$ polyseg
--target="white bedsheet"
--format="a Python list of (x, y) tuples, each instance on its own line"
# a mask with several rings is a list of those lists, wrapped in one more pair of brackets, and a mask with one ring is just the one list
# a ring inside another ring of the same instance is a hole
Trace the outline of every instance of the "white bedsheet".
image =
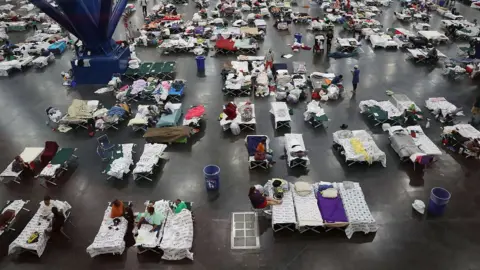
[(457, 109), (457, 107), (451, 103), (447, 101), (444, 97), (433, 97), (435, 98), (430, 98), (424, 103), (426, 103), (426, 107), (430, 110), (436, 115), (440, 113), (444, 116), (448, 115), (447, 114), (455, 112)]
[(148, 118), (150, 113), (148, 109), (149, 106), (152, 106), (150, 105), (138, 105), (137, 112), (135, 115), (135, 117), (129, 121), (128, 126), (139, 125), (146, 125), (148, 122)]
[[(169, 204), (170, 202), (166, 200), (159, 200), (154, 203), (155, 213), (161, 213), (165, 218), (161, 226), (160, 231), (156, 232), (149, 232), (154, 226), (147, 224), (143, 224), (138, 231), (138, 235), (135, 240), (136, 240), (135, 246), (140, 246), (146, 248), (152, 248), (159, 247), (162, 237), (163, 239), (164, 227), (169, 215), (173, 214), (170, 208)], [(144, 205), (148, 206), (150, 202), (148, 200)]]
[[(271, 206), (272, 212), (272, 227), (276, 224), (297, 224), (295, 209), (292, 192), (293, 186), (290, 182), (289, 184), (289, 190), (284, 192), (284, 195), (281, 204)], [(269, 180), (265, 186), (265, 188), (268, 192), (269, 196), (273, 197), (272, 180)]]
[[(27, 250), (32, 251), (37, 254), (38, 257), (41, 257), (46, 247), (49, 237), (44, 231), (51, 226), (52, 220), (52, 216), (53, 214), (46, 219), (42, 215), (42, 211), (39, 209), (25, 227), (20, 234), (9, 246), (8, 254), (10, 255), (19, 252), (23, 249)], [(64, 213), (72, 208), (68, 202), (54, 201), (56, 207)], [(34, 232), (38, 232), (40, 234), (37, 241), (33, 243), (27, 243), (27, 241)]]
[(479, 131), (469, 124), (456, 124), (458, 125), (444, 127), (443, 132), (444, 134), (448, 134), (452, 132), (452, 130), (456, 130), (461, 135), (466, 138), (473, 139), (480, 139), (480, 131)]
[(128, 174), (130, 171), (130, 167), (133, 163), (132, 154), (134, 144), (129, 143), (131, 144), (122, 144), (121, 147), (122, 145), (123, 156), (112, 161), (111, 165), (110, 163), (110, 168), (106, 173), (110, 176), (114, 177), (118, 179), (122, 179), (124, 175), (124, 174)]
[(164, 253), (161, 259), (170, 260), (181, 260), (187, 258), (193, 261), (193, 254), (191, 251), (193, 240), (193, 221), (191, 212), (187, 209), (183, 209), (180, 213), (176, 214), (170, 214), (167, 219), (165, 224), (163, 238), (160, 244), (160, 248), (162, 249)]
[(248, 64), (248, 62), (244, 61), (231, 61), (232, 68), (236, 70), (238, 72), (244, 72), (244, 73), (249, 71)]
[(388, 118), (397, 117), (402, 115), (403, 111), (400, 111), (392, 102), (388, 101), (379, 101), (381, 102), (374, 100), (364, 100), (359, 103), (360, 112), (363, 113), (365, 112), (367, 107), (371, 107), (376, 106), (380, 107), (383, 111), (387, 112), (388, 116)]
[(345, 210), (347, 216), (349, 221), (349, 224), (345, 230), (346, 236), (350, 239), (355, 232), (363, 232), (366, 234), (372, 232), (376, 232), (378, 229), (376, 222), (371, 213), (365, 200), (364, 195), (359, 183), (352, 183), (354, 188), (346, 188), (344, 183), (333, 183), (334, 187), (338, 189), (342, 198), (343, 203)]
[(295, 188), (292, 189), (294, 205), (295, 205), (297, 220), (298, 221), (297, 225), (298, 227), (311, 226), (324, 226), (323, 218), (318, 207), (317, 200), (315, 194), (314, 188), (315, 187), (311, 186), (312, 191), (309, 195), (305, 196), (300, 196), (295, 190)]
[[(370, 164), (377, 161), (381, 163), (386, 168), (386, 157), (385, 153), (378, 148), (373, 139), (371, 135), (364, 130), (340, 130), (333, 133), (333, 141), (343, 147), (346, 161), (362, 162), (366, 162)], [(357, 139), (362, 145), (365, 152), (356, 152), (352, 144), (352, 139)]]
[(47, 166), (43, 168), (41, 172), (40, 172), (38, 176), (41, 177), (52, 177), (55, 175), (56, 171), (60, 169), (61, 167), (61, 165), (59, 164), (48, 164)]
[[(17, 218), (18, 214), (23, 208), (24, 206), (28, 201), (19, 200), (15, 200), (12, 202), (2, 210), (2, 214), (8, 210), (11, 210), (15, 212), (15, 217), (9, 222), (11, 223)], [(6, 231), (5, 228), (4, 229), (0, 229), (0, 236)]]
[(137, 176), (137, 174), (142, 173), (147, 173), (152, 171), (154, 167), (158, 162), (168, 145), (164, 144), (145, 144), (144, 149), (139, 161), (137, 162), (133, 172), (134, 180)]
[[(26, 147), (20, 155), (20, 157), (25, 161), (23, 162), (29, 163), (34, 160), (43, 152), (44, 148), (42, 147)], [(0, 175), (0, 177), (17, 177), (22, 172), (13, 172), (12, 169), (13, 160), (7, 167)]]
[(290, 167), (290, 165), (292, 160), (299, 159), (306, 161), (306, 165), (309, 165), (310, 163), (308, 156), (305, 156), (300, 158), (292, 156), (291, 153), (293, 151), (304, 151), (306, 150), (302, 134), (287, 133), (286, 135), (285, 133), (285, 147), (287, 158), (287, 160)]
[(323, 115), (325, 115), (324, 109), (321, 107), (320, 106), (320, 102), (315, 100), (311, 100), (307, 105), (306, 111), (304, 113), (304, 119), (305, 121), (309, 121), (312, 117), (314, 115), (317, 117), (319, 117)]
[(271, 112), (274, 116), (275, 124), (275, 128), (276, 130), (278, 126), (278, 122), (289, 122), (292, 120), (291, 119), (287, 105), (285, 102), (273, 102), (271, 103), (271, 107), (270, 114)]
[(444, 41), (448, 41), (449, 39), (445, 35), (440, 33), (440, 32), (432, 30), (428, 30), (430, 31), (419, 31), (418, 34), (428, 39), (429, 40)]
[(92, 244), (88, 246), (86, 250), (88, 254), (92, 257), (103, 254), (122, 254), (125, 249), (125, 245), (124, 236), (127, 230), (127, 220), (123, 217), (119, 217), (120, 222), (117, 227), (114, 227), (113, 219), (110, 217), (111, 211), (110, 205), (106, 210), (99, 230)]
[(252, 125), (256, 124), (255, 111), (255, 106), (254, 104), (250, 102), (250, 104), (252, 108), (252, 118), (251, 120), (246, 122), (242, 121), (242, 119), (240, 109), (242, 106), (246, 105), (247, 102), (236, 102), (237, 108), (237, 112), (236, 110), (237, 115), (235, 119), (231, 120), (226, 120), (226, 118), (222, 118), (220, 121), (220, 125), (224, 128), (224, 130), (228, 129), (229, 125), (233, 122), (235, 122), (239, 124), (240, 125)]
[(414, 161), (416, 156), (421, 155), (428, 155), (437, 156), (442, 155), (441, 150), (430, 140), (428, 136), (426, 136), (422, 129), (419, 125), (409, 126), (404, 128), (400, 126), (395, 126), (391, 127), (388, 131), (391, 137), (395, 132), (402, 131), (406, 134), (410, 135), (412, 131), (415, 131), (416, 137), (412, 138), (415, 144), (422, 152), (422, 153), (415, 154), (410, 157)]
[(404, 94), (395, 94), (392, 96), (393, 102), (393, 104), (402, 112), (405, 110), (410, 110), (411, 106), (414, 105), (415, 109), (417, 112), (421, 112), (421, 110), (409, 97)]
[[(428, 55), (428, 51), (423, 49), (407, 49), (410, 54), (415, 58), (422, 58), (427, 56)], [(439, 58), (445, 58), (448, 57), (437, 49), (437, 54)]]

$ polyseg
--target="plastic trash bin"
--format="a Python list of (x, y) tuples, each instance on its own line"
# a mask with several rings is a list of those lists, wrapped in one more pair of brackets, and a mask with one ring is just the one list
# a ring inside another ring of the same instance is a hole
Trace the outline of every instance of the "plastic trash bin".
[(302, 34), (298, 33), (297, 32), (294, 36), (295, 40), (297, 41), (295, 42), (301, 43), (302, 38)]
[(205, 57), (203, 56), (198, 56), (194, 59), (196, 59), (197, 69), (198, 72), (202, 72), (205, 71)]
[(219, 188), (219, 178), (220, 170), (219, 166), (215, 165), (208, 165), (203, 169), (205, 181), (207, 191), (208, 190), (218, 190)]
[(445, 189), (440, 187), (436, 187), (431, 190), (430, 198), (428, 206), (428, 212), (429, 214), (438, 216), (443, 214), (451, 196), (451, 194)]

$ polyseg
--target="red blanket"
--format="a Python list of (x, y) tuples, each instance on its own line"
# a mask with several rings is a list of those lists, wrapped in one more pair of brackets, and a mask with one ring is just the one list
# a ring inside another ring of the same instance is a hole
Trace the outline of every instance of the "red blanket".
[(215, 46), (220, 49), (223, 49), (231, 51), (235, 51), (236, 49), (234, 45), (236, 43), (232, 40), (226, 39), (220, 39), (216, 41), (216, 45)]

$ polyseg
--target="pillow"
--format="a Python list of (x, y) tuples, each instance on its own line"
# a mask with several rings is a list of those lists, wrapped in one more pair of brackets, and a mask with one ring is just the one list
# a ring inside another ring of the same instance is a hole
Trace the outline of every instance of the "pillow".
[(337, 198), (338, 196), (338, 191), (334, 188), (330, 188), (323, 190), (321, 193), (324, 198)]
[(310, 194), (312, 192), (312, 188), (310, 184), (305, 182), (300, 181), (295, 183), (295, 191), (296, 191), (298, 195), (302, 196), (306, 196)]

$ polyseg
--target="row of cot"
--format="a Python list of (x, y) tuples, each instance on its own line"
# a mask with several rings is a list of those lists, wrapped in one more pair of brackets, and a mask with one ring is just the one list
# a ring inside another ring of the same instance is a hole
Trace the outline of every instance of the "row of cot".
[[(193, 260), (193, 254), (191, 251), (193, 240), (193, 222), (192, 207), (193, 203), (190, 202), (186, 203), (187, 208), (177, 213), (173, 213), (173, 205), (172, 201), (160, 200), (153, 203), (156, 212), (165, 217), (160, 229), (158, 232), (150, 232), (152, 226), (148, 224), (143, 224), (137, 232), (135, 242), (140, 254), (148, 251), (152, 251), (158, 254), (162, 253), (162, 259), (169, 260), (177, 260), (188, 259)], [(14, 241), (9, 246), (8, 255), (17, 255), (26, 252), (31, 253), (39, 257), (43, 255), (51, 235), (47, 233), (53, 222), (51, 215), (47, 215), (39, 208), (32, 218)], [(99, 230), (92, 244), (88, 246), (86, 250), (89, 255), (93, 257), (103, 254), (123, 254), (126, 248), (125, 237), (128, 227), (128, 223), (125, 217), (111, 218), (111, 208), (110, 203), (106, 210)], [(22, 210), (30, 212), (25, 206), (29, 201), (20, 200), (8, 201), (1, 212), (12, 211), (15, 213), (13, 217), (0, 231), (0, 235), (15, 230), (14, 226), (17, 218)], [(50, 202), (63, 213), (66, 222), (70, 222), (72, 207), (67, 201), (55, 201)], [(140, 216), (141, 215), (137, 214), (137, 223)], [(147, 201), (146, 205), (151, 203)]]
[[(309, 184), (304, 182), (298, 182), (294, 184), (281, 180), (284, 184), (281, 186), (283, 195), (281, 204), (271, 206), (272, 229), (276, 232), (286, 229), (292, 231), (298, 230), (301, 233), (308, 231), (320, 233), (320, 228), (324, 228), (328, 231), (332, 229), (340, 229), (345, 231), (346, 236), (350, 239), (355, 232), (362, 232), (366, 234), (372, 232), (376, 232), (378, 227), (368, 207), (362, 190), (359, 183), (350, 182), (336, 183), (322, 182), (313, 184)], [(264, 193), (274, 197), (276, 192), (272, 184), (277, 179), (273, 179), (268, 181), (264, 188)], [(333, 197), (322, 192), (327, 189), (335, 189)], [(260, 209), (253, 209), (257, 212)]]

